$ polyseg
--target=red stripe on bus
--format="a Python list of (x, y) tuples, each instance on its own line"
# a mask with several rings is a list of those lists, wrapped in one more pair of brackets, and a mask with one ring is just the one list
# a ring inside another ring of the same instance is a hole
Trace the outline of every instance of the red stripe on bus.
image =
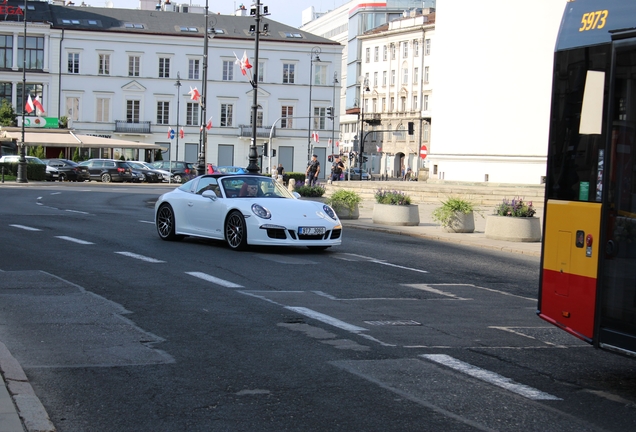
[(543, 282), (539, 315), (544, 319), (579, 337), (593, 339), (593, 333), (597, 279), (593, 278), (551, 270), (543, 269)]

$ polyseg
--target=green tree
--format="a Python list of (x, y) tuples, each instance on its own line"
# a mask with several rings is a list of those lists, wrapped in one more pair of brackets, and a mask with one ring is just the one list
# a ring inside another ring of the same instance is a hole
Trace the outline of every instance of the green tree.
[(163, 160), (162, 153), (161, 149), (159, 149), (155, 151), (155, 161), (161, 161)]
[(64, 157), (64, 152), (62, 151), (60, 151), (60, 153), (58, 157), (59, 159), (63, 159)]
[(79, 147), (76, 147), (73, 154), (72, 159), (75, 162), (80, 162), (81, 160), (80, 154)]
[(0, 126), (16, 126), (16, 115), (15, 111), (13, 107), (7, 99), (3, 99), (0, 108)]
[(45, 159), (46, 157), (46, 155), (43, 146), (37, 146), (33, 151), (33, 156), (34, 156), (40, 159)]

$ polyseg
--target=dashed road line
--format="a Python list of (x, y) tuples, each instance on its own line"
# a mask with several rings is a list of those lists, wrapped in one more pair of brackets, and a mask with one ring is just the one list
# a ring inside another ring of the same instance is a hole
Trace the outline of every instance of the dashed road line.
[(244, 288), (243, 286), (223, 279), (218, 278), (208, 274), (200, 272), (186, 272), (186, 274), (202, 279), (215, 284), (229, 288)]
[(9, 226), (29, 231), (41, 231), (41, 229), (36, 228), (22, 225), (14, 224), (10, 224)]
[(74, 210), (72, 210), (68, 209), (64, 211), (69, 212), (81, 214), (89, 215), (90, 213), (82, 211)]
[(120, 251), (122, 252), (116, 252), (114, 253), (133, 258), (147, 262), (152, 263), (165, 263), (165, 261), (159, 260), (141, 255), (130, 252)]
[(356, 326), (345, 322), (338, 319), (304, 307), (299, 307), (285, 306), (285, 309), (287, 309), (308, 317), (344, 330), (354, 333), (359, 333), (363, 331), (367, 331), (368, 329)]
[(84, 245), (91, 245), (95, 243), (71, 237), (65, 236), (54, 236), (57, 238), (68, 241)]
[(139, 222), (149, 224), (153, 224), (154, 226), (155, 222), (153, 221), (149, 221), (139, 220)]

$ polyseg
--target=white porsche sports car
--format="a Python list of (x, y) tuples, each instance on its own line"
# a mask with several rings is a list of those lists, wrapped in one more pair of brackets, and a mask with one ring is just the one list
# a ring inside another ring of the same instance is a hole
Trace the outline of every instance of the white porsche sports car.
[(162, 240), (176, 240), (189, 236), (225, 240), (231, 249), (240, 250), (249, 245), (302, 246), (317, 249), (323, 249), (341, 244), (342, 228), (341, 222), (331, 207), (320, 202), (298, 199), (297, 194), (292, 194), (280, 183), (262, 175), (238, 175), (212, 174), (197, 177), (175, 189), (160, 196), (155, 205), (155, 222), (158, 234)]

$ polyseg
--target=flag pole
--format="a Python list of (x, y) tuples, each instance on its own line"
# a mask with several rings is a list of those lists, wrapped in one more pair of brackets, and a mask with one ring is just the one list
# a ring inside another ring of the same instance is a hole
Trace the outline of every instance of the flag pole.
[(23, 71), (22, 102), (22, 115), (21, 138), (21, 142), (19, 148), (19, 160), (16, 181), (18, 183), (28, 183), (26, 169), (25, 135), (26, 87), (26, 51), (27, 29), (27, 0), (25, 0), (23, 12), (24, 26), (23, 49)]

